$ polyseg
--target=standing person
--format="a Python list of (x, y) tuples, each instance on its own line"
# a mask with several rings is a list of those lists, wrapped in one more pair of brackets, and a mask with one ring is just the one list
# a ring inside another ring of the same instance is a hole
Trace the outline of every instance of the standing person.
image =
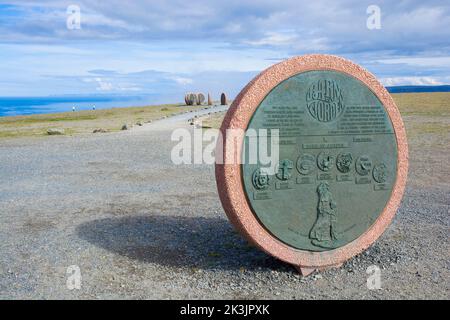
[(92, 108), (94, 109), (92, 110), (96, 110), (96, 106), (94, 104)]
[(73, 113), (74, 112), (75, 112), (76, 109), (74, 105), (72, 108)]

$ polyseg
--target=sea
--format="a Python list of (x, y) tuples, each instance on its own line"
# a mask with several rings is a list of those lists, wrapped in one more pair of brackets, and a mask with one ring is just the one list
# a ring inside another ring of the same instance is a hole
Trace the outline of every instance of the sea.
[(142, 106), (169, 103), (177, 103), (183, 99), (173, 99), (173, 96), (166, 97), (159, 95), (131, 96), (118, 96), (94, 95), (92, 96), (59, 96), (37, 97), (0, 97), (0, 117), (5, 116), (57, 113), (62, 112), (86, 110), (96, 110), (120, 107)]
[[(37, 114), (54, 113), (72, 111), (74, 107), (76, 111), (98, 109), (105, 109), (119, 107), (141, 106), (181, 102), (183, 97), (177, 98), (180, 94), (163, 95), (151, 95), (135, 96), (107, 95), (77, 96), (59, 96), (37, 97), (0, 97), (0, 117), (5, 116), (11, 116)], [(392, 93), (427, 92), (450, 92), (450, 85), (442, 85), (438, 86), (403, 86), (387, 87), (388, 91)]]

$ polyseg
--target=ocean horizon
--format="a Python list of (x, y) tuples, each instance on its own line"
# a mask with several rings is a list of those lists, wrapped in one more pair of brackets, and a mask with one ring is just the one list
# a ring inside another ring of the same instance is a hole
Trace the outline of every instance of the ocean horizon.
[[(95, 110), (114, 108), (151, 105), (177, 103), (176, 99), (171, 99), (170, 97), (158, 95), (132, 96), (100, 95), (84, 96), (59, 96), (37, 97), (0, 97), (0, 117), (7, 116), (13, 116), (39, 114), (47, 114), (73, 111), (73, 107), (76, 111), (97, 109)], [(182, 102), (180, 98), (178, 102)]]
[[(39, 114), (44, 114), (66, 112), (71, 112), (75, 106), (75, 111), (88, 110), (97, 109), (95, 110), (123, 107), (141, 106), (152, 105), (177, 103), (181, 103), (180, 94), (161, 95), (155, 94), (150, 94), (146, 95), (125, 96), (119, 95), (85, 95), (83, 96), (73, 95), (38, 97), (0, 97), (0, 117)], [(437, 86), (394, 86), (386, 87), (389, 92), (394, 93), (442, 92), (450, 92), (450, 85), (441, 85)]]

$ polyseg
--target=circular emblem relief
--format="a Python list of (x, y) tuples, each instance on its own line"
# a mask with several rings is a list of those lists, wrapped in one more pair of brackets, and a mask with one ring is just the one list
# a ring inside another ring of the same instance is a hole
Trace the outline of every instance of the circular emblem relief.
[(252, 179), (254, 187), (259, 190), (263, 190), (268, 188), (270, 179), (269, 176), (263, 169), (259, 168), (254, 171)]
[(321, 122), (330, 122), (340, 116), (344, 110), (343, 95), (341, 90), (336, 81), (325, 79), (320, 79), (309, 86), (306, 96), (306, 106), (311, 116), (315, 119)]
[(372, 174), (375, 181), (379, 183), (385, 183), (387, 179), (387, 169), (386, 165), (382, 163), (383, 164), (379, 164), (374, 167), (373, 172)]
[(322, 152), (318, 155), (317, 160), (317, 164), (319, 168), (323, 171), (329, 171), (332, 167), (334, 163), (334, 158), (330, 153), (326, 152)]
[(281, 180), (287, 180), (291, 178), (291, 171), (293, 167), (293, 163), (291, 160), (287, 159), (284, 159), (280, 161), (276, 168), (276, 177)]
[(356, 161), (355, 168), (356, 166), (356, 172), (361, 175), (364, 176), (368, 174), (372, 168), (372, 162), (370, 158), (368, 156), (364, 155), (362, 156), (360, 156)]
[(337, 158), (336, 163), (338, 170), (343, 173), (348, 173), (352, 164), (353, 160), (352, 156), (350, 153), (342, 152), (344, 153), (340, 153)]
[(315, 158), (313, 155), (307, 154), (303, 154), (305, 155), (300, 156), (297, 161), (297, 170), (298, 170), (300, 174), (305, 175), (311, 174), (314, 170), (316, 166), (315, 165)]

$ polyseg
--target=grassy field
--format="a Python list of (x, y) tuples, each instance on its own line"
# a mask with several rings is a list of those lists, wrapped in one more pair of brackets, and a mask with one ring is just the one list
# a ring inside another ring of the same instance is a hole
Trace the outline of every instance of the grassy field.
[(153, 121), (163, 117), (205, 107), (203, 106), (188, 106), (171, 104), (169, 105), (147, 106), (141, 107), (116, 108), (101, 110), (90, 110), (84, 111), (34, 115), (24, 116), (0, 117), (0, 138), (29, 137), (39, 137), (47, 136), (47, 130), (51, 128), (64, 129), (66, 135), (81, 134), (92, 133), (94, 129), (103, 129), (111, 132), (121, 130), (122, 124), (133, 125), (139, 122)]
[(410, 93), (392, 94), (393, 97), (402, 115), (402, 116), (409, 115), (436, 116), (450, 116), (450, 92), (436, 92), (432, 93)]
[(401, 112), (405, 125), (409, 142), (411, 148), (418, 147), (448, 147), (450, 140), (450, 93), (411, 93), (393, 94), (394, 99)]
[[(94, 129), (102, 128), (108, 131), (119, 131), (123, 124), (133, 125), (137, 122), (151, 121), (182, 112), (203, 108), (203, 106), (172, 105), (167, 105), (121, 108), (91, 111), (68, 112), (64, 113), (8, 117), (0, 117), (0, 138), (9, 138), (29, 136), (42, 137), (47, 135), (47, 130), (51, 128), (63, 128), (68, 135), (92, 133)], [(448, 137), (450, 130), (450, 93), (403, 93), (392, 95), (404, 119), (409, 138), (414, 138), (422, 134), (431, 134), (444, 137), (435, 139), (435, 143), (448, 143)], [(217, 113), (202, 118), (203, 125), (208, 127), (219, 128), (225, 113)]]

